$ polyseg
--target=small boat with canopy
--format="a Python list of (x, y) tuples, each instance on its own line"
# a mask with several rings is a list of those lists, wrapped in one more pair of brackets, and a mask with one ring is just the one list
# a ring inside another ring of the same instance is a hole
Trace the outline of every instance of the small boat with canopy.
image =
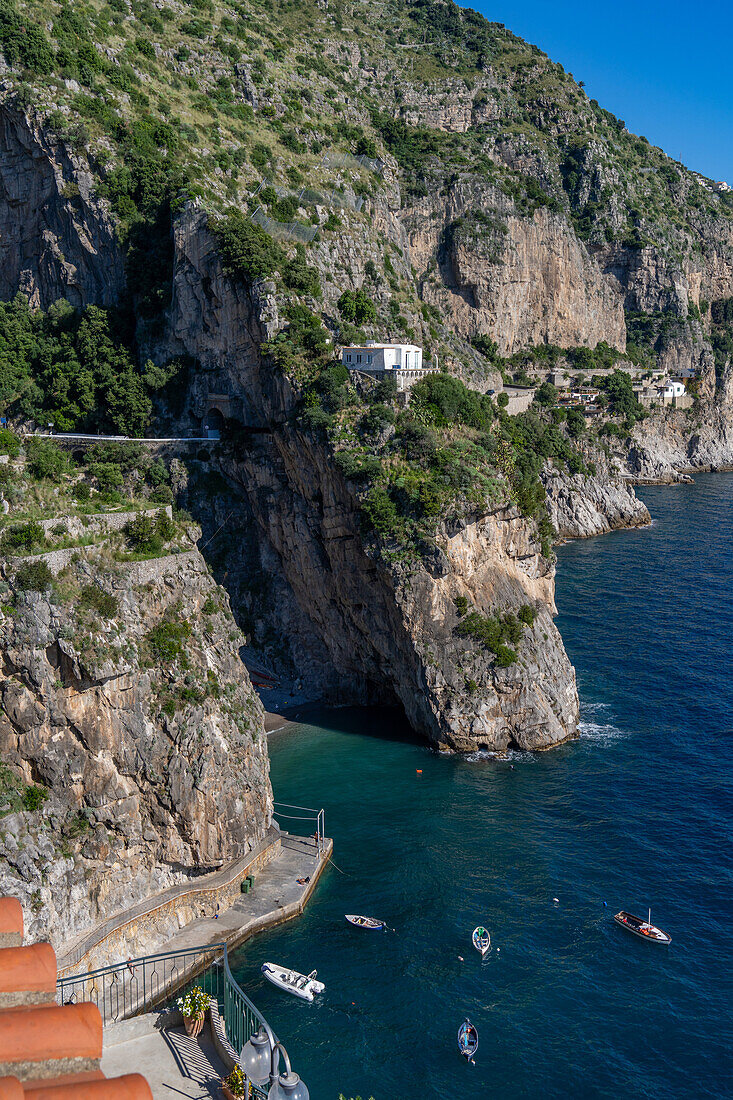
[(614, 920), (622, 927), (643, 939), (665, 945), (671, 944), (671, 936), (651, 923), (651, 911), (649, 908), (647, 921), (625, 911), (621, 911), (615, 915)]
[(482, 926), (477, 926), (472, 933), (472, 941), (474, 946), (483, 958), (490, 949), (491, 945), (490, 933)]
[(474, 1064), (474, 1056), (478, 1047), (478, 1033), (476, 1028), (471, 1023), (467, 1017), (459, 1027), (457, 1036), (459, 1051), (470, 1064)]

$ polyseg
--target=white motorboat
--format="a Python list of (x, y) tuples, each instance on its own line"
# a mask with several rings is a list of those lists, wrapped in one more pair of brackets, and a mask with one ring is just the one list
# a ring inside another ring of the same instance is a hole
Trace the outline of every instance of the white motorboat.
[(270, 982), (283, 990), (309, 1002), (313, 1002), (315, 994), (323, 992), (325, 987), (324, 983), (317, 981), (317, 974), (315, 970), (308, 975), (304, 975), (291, 969), (275, 964), (264, 962), (261, 968), (262, 973)]

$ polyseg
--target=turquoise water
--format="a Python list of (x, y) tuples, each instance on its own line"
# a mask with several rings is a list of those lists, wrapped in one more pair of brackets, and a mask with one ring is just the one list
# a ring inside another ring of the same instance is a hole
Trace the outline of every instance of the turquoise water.
[[(621, 1091), (642, 1099), (733, 1096), (731, 959), (733, 899), (731, 747), (733, 743), (733, 475), (709, 475), (690, 486), (641, 490), (656, 522), (648, 529), (569, 544), (560, 549), (557, 591), (560, 626), (578, 675), (583, 721), (581, 740), (547, 754), (467, 759), (437, 756), (412, 738), (403, 718), (374, 711), (333, 711), (271, 740), (273, 782), (278, 800), (325, 806), (327, 830), (335, 839), (336, 868), (328, 869), (304, 917), (253, 941), (235, 958), (235, 970), (284, 1042), (316, 1100), (336, 1100), (339, 1093), (378, 1100), (422, 1100), (427, 1097), (617, 1097)], [(264, 982), (258, 972), (265, 958), (306, 971), (316, 968), (327, 990), (313, 1006), (297, 1001)], [(674, 940), (669, 949), (645, 944), (614, 926), (611, 914), (621, 907), (643, 914), (647, 908)], [(469, 1068), (457, 1054), (455, 1032), (467, 1013), (480, 1031), (477, 1065)], [(383, 917), (397, 932), (371, 934), (350, 928), (342, 918), (347, 911)], [(470, 944), (471, 930), (481, 922), (491, 930), (493, 950), (483, 963)]]

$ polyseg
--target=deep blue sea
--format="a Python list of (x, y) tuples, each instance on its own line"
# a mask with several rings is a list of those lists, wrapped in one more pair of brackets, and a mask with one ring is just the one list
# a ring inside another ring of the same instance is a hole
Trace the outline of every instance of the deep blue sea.
[[(337, 1100), (338, 1095), (389, 1100), (586, 1097), (693, 1098), (733, 1096), (733, 475), (706, 475), (691, 486), (640, 489), (654, 519), (653, 527), (561, 546), (557, 582), (558, 623), (577, 671), (583, 721), (581, 739), (547, 754), (465, 759), (434, 754), (413, 738), (400, 716), (372, 711), (332, 711), (270, 739), (276, 799), (326, 808), (327, 833), (335, 838), (334, 859), (303, 918), (248, 943), (235, 959), (236, 971), (281, 1038), (316, 1100)], [(264, 959), (319, 973), (327, 990), (313, 1006), (297, 1001), (262, 981), (258, 968)], [(674, 938), (669, 948), (642, 942), (613, 925), (612, 914), (621, 907), (643, 914), (650, 905), (653, 919)], [(457, 1053), (456, 1030), (466, 1014), (480, 1030), (476, 1066), (468, 1066)], [(368, 934), (345, 924), (346, 911), (383, 917), (397, 932)], [(490, 929), (493, 949), (483, 963), (470, 944), (471, 930), (481, 922)]]

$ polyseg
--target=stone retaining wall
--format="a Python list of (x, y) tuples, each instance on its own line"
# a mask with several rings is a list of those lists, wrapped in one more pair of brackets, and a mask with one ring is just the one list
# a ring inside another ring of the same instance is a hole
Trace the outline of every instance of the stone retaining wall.
[(240, 895), (240, 882), (249, 875), (256, 875), (280, 852), (281, 840), (279, 831), (273, 826), (263, 841), (245, 857), (214, 873), (164, 891), (128, 913), (124, 912), (106, 921), (94, 932), (86, 934), (81, 944), (70, 945), (65, 952), (59, 951), (58, 977), (95, 969), (160, 949), (160, 944), (192, 921), (215, 912), (218, 903), (221, 910), (231, 907)]
[(130, 521), (141, 515), (155, 517), (162, 511), (172, 520), (172, 505), (159, 505), (155, 507), (131, 511), (89, 514), (82, 516), (60, 516), (50, 519), (38, 521), (47, 534), (59, 526), (63, 526), (67, 535), (74, 538), (82, 538), (91, 534), (103, 534), (120, 530)]

